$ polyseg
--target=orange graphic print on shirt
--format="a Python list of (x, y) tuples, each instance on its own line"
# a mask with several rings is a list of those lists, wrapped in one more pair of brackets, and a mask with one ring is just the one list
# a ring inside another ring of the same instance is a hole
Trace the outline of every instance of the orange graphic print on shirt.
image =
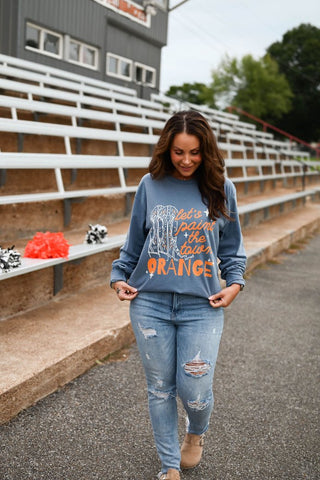
[(192, 208), (188, 210), (178, 209), (171, 205), (157, 205), (153, 210), (150, 217), (151, 222), (150, 241), (148, 249), (149, 258), (147, 266), (147, 272), (151, 278), (155, 275), (167, 275), (171, 273), (177, 276), (198, 276), (213, 277), (213, 272), (214, 260), (212, 256), (213, 251), (208, 241), (207, 235), (212, 232), (215, 224), (208, 216), (208, 210), (203, 211)]

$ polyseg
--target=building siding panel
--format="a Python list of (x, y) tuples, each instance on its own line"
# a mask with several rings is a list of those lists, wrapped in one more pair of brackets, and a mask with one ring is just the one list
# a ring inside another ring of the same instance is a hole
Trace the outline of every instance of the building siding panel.
[[(111, 52), (144, 64), (156, 69), (157, 73), (156, 80), (159, 86), (161, 49), (167, 42), (167, 25), (168, 13), (158, 9), (157, 15), (151, 17), (151, 28), (142, 25), (92, 0), (9, 0), (0, 0), (0, 11), (5, 17), (9, 17), (9, 21), (0, 20), (1, 31), (0, 36), (0, 51), (6, 54), (58, 68), (137, 89), (140, 92), (142, 87), (132, 82), (106, 76), (106, 53)], [(98, 70), (93, 70), (70, 62), (64, 59), (59, 59), (34, 51), (25, 48), (26, 22), (34, 23), (39, 26), (70, 37), (99, 49), (99, 63)], [(136, 0), (136, 3), (142, 5), (142, 0)], [(150, 91), (146, 87), (143, 92)]]
[(18, 30), (18, 18), (17, 14), (18, 10), (18, 0), (0, 0), (0, 42), (0, 52), (4, 53), (8, 55), (17, 56), (17, 44), (18, 38), (17, 34)]

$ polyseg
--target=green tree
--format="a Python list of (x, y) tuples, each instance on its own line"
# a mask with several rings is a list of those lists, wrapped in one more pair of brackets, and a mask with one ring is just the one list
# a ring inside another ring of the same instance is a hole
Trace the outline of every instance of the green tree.
[(309, 24), (301, 24), (300, 26), (289, 31), (284, 34), (282, 41), (274, 43), (268, 48), (268, 53), (277, 61), (280, 70), (286, 77), (289, 83), (294, 96), (291, 111), (282, 117), (278, 124), (279, 127), (307, 141), (320, 141), (320, 118), (319, 114), (320, 108), (320, 29)]
[(277, 62), (267, 55), (257, 61), (250, 55), (246, 55), (240, 60), (226, 56), (222, 60), (217, 69), (213, 70), (212, 75), (212, 87), (216, 101), (220, 108), (224, 108), (230, 105), (238, 107), (268, 122), (273, 123), (285, 113), (290, 110), (292, 94), (288, 83), (284, 75), (279, 73)]
[(212, 108), (215, 108), (214, 98), (212, 89), (208, 86), (202, 83), (185, 83), (180, 86), (171, 86), (165, 94), (169, 96), (177, 99), (183, 102), (187, 102), (199, 105), (205, 104)]

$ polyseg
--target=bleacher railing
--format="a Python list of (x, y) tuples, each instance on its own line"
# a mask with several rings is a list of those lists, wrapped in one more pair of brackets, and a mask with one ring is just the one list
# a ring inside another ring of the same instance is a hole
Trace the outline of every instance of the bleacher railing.
[(273, 130), (282, 135), (290, 139), (291, 142), (296, 142), (307, 147), (311, 150), (316, 152), (316, 157), (319, 158), (320, 156), (320, 147), (313, 147), (312, 145), (305, 141), (279, 128), (243, 110), (238, 107), (234, 106), (230, 106), (226, 108), (229, 112), (234, 111), (249, 118), (262, 125), (265, 132), (268, 128), (269, 129)]

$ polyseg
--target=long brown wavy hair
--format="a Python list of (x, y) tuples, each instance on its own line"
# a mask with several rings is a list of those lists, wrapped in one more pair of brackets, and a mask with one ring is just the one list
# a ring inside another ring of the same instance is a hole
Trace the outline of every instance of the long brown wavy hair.
[(159, 139), (155, 147), (149, 167), (149, 171), (153, 179), (160, 179), (167, 175), (171, 175), (175, 168), (171, 162), (170, 151), (174, 136), (180, 133), (184, 133), (196, 136), (199, 140), (201, 156), (202, 161), (195, 174), (197, 179), (203, 202), (207, 205), (211, 219), (215, 220), (222, 215), (230, 219), (226, 204), (226, 197), (224, 189), (225, 178), (224, 171), (224, 167), (225, 163), (222, 155), (218, 148), (216, 139), (210, 126), (206, 119), (198, 111), (182, 111), (173, 115), (166, 123)]

